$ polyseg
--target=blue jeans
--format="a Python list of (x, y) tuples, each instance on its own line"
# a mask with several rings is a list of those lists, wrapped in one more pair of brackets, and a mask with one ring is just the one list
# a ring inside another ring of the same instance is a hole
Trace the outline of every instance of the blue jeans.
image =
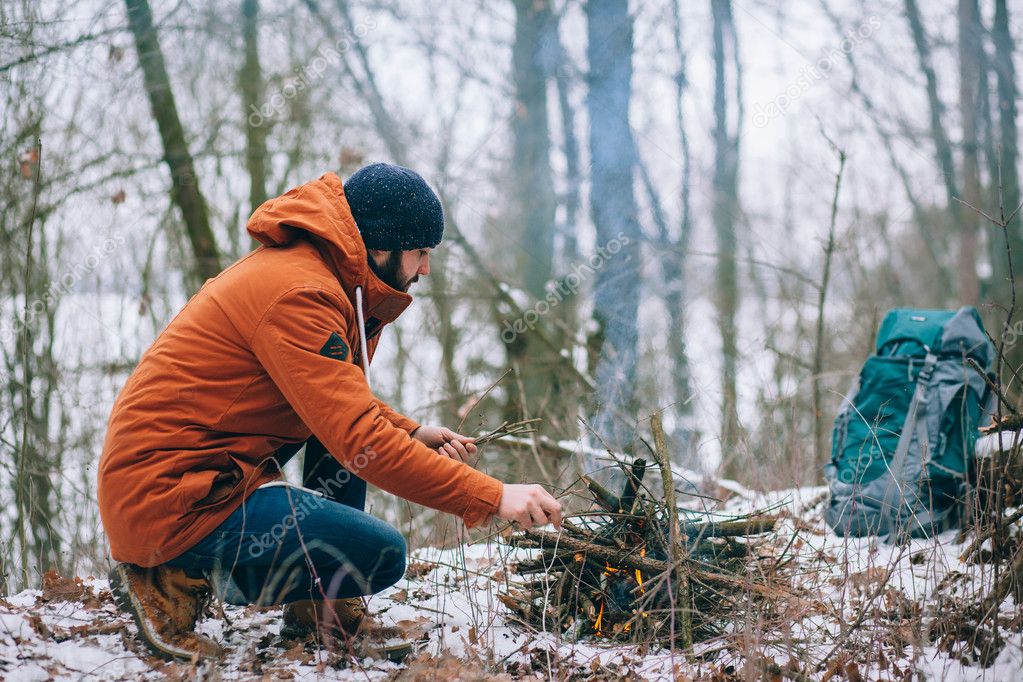
[[(376, 593), (398, 582), (404, 574), (406, 547), (404, 539), (397, 529), (363, 511), (366, 483), (341, 467), (314, 437), (306, 442), (304, 485), (322, 494), (282, 486), (256, 489), (225, 521), (193, 547), (166, 564), (209, 576), (216, 592), (226, 603), (269, 605), (308, 599), (335, 599)], [(279, 450), (275, 456), (282, 465), (298, 450), (302, 443)]]

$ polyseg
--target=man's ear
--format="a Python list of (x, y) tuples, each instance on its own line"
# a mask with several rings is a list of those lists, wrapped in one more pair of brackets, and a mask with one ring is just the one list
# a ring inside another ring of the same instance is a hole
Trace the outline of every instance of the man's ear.
[(385, 250), (367, 249), (368, 255), (377, 266), (382, 266), (386, 262), (389, 252)]

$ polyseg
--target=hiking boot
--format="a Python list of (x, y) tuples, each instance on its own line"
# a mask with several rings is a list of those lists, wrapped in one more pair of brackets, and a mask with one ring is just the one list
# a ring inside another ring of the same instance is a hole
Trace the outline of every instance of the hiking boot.
[(219, 658), (225, 651), (213, 640), (193, 632), (196, 622), (210, 600), (210, 587), (206, 578), (190, 578), (183, 569), (163, 565), (150, 568), (144, 568), (120, 562), (112, 570), (109, 576), (112, 595), (119, 607), (132, 616), (138, 628), (139, 637), (152, 652), (161, 658), (192, 660), (207, 658)]
[(282, 638), (300, 638), (307, 637), (319, 629), (325, 636), (346, 640), (359, 635), (359, 640), (353, 643), (360, 655), (400, 662), (415, 650), (414, 643), (404, 640), (404, 634), (398, 628), (381, 626), (367, 616), (365, 601), (359, 597), (333, 600), (302, 600), (285, 604), (281, 634)]
[(283, 614), (284, 624), (281, 631), (282, 636), (294, 638), (308, 635), (320, 628), (331, 633), (339, 632), (341, 635), (349, 637), (358, 633), (366, 615), (365, 601), (359, 597), (330, 600), (301, 600), (285, 604)]

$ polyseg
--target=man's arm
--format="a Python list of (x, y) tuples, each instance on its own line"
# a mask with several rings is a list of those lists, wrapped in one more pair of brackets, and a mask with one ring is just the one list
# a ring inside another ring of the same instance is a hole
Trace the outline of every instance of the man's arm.
[(370, 391), (361, 370), (352, 363), (319, 353), (334, 332), (345, 338), (347, 325), (342, 310), (346, 302), (327, 290), (302, 286), (286, 292), (272, 304), (256, 328), (251, 339), (251, 349), (295, 411), (334, 457), (352, 472), (376, 486), (410, 501), (462, 517), (469, 528), (486, 521), (497, 511), (503, 494), (503, 483), (464, 464), (437, 454), (393, 424)]
[(393, 409), (383, 401), (374, 397), (374, 399), (382, 415), (386, 419), (394, 426), (410, 434), (415, 431), (420, 427), (419, 423)]

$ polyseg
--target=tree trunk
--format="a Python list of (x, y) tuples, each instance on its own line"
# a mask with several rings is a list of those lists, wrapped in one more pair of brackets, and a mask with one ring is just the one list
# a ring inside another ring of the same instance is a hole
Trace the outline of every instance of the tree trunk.
[[(1016, 119), (1017, 113), (1016, 101), (1018, 97), (1013, 59), (1014, 43), (1010, 32), (1007, 0), (996, 0), (996, 7), (992, 33), (995, 46), (995, 68), (997, 75), (997, 92), (1001, 153), (1001, 175), (1004, 203), (1007, 214), (1020, 205), (1020, 186), (1018, 166), (1018, 136)], [(1023, 249), (1014, 249), (1015, 255), (1023, 257)], [(1021, 230), (1017, 227), (1014, 231), (1015, 237), (1020, 238)], [(1014, 222), (1017, 226), (1022, 223), (1018, 219)]]
[[(553, 277), (555, 238), (555, 213), (556, 203), (550, 159), (551, 142), (548, 121), (547, 87), (550, 68), (543, 60), (554, 18), (547, 0), (514, 0), (516, 23), (512, 57), (512, 76), (514, 87), (512, 122), (513, 149), (511, 173), (510, 224), (517, 241), (516, 272), (521, 273), (524, 289), (538, 306), (547, 304), (547, 286)], [(557, 438), (568, 437), (565, 428), (574, 425), (559, 412), (560, 400), (552, 392), (551, 371), (558, 361), (549, 357), (544, 346), (528, 330), (510, 340), (502, 333), (511, 364), (517, 369), (522, 391), (509, 391), (509, 418), (534, 417), (544, 405), (545, 430), (553, 428), (560, 432), (547, 434)], [(536, 320), (526, 322), (548, 326), (546, 315), (538, 314)]]
[(675, 78), (675, 111), (682, 161), (682, 181), (680, 189), (681, 215), (678, 238), (670, 241), (667, 234), (662, 239), (664, 248), (661, 261), (663, 284), (665, 288), (664, 300), (669, 316), (669, 337), (672, 341), (671, 354), (674, 367), (672, 374), (672, 396), (678, 422), (672, 432), (678, 442), (673, 449), (676, 464), (692, 468), (696, 433), (692, 400), (691, 372), (688, 360), (685, 313), (686, 298), (686, 277), (685, 268), (692, 230), (690, 191), (691, 187), (691, 161), (684, 109), (685, 90), (688, 84), (686, 53), (682, 35), (681, 4), (679, 0), (672, 2), (673, 26), (672, 30), (678, 60), (678, 71)]
[[(734, 479), (743, 469), (737, 450), (740, 434), (737, 410), (737, 369), (738, 357), (736, 319), (739, 302), (737, 274), (737, 256), (738, 242), (736, 222), (740, 209), (738, 195), (738, 134), (729, 131), (728, 116), (727, 46), (735, 44), (733, 16), (730, 0), (711, 0), (713, 20), (713, 55), (715, 82), (714, 99), (714, 128), (715, 162), (713, 178), (713, 202), (712, 215), (717, 244), (717, 260), (715, 278), (716, 293), (715, 297), (722, 347), (722, 421), (721, 438), (723, 475)], [(738, 79), (738, 56), (733, 49), (732, 59)], [(726, 44), (726, 36), (733, 38)]]
[[(995, 48), (994, 67), (997, 80), (996, 84), (1000, 155), (999, 161), (1001, 194), (1000, 202), (1007, 216), (1020, 205), (1020, 187), (1018, 169), (1018, 135), (1016, 119), (1017, 113), (1016, 101), (1017, 91), (1013, 59), (1014, 43), (1010, 32), (1007, 0), (996, 0), (992, 35)], [(1012, 268), (1015, 281), (1011, 283), (1018, 297), (1023, 294), (1023, 222), (1018, 216), (1008, 225), (1009, 245), (1012, 255)], [(1000, 303), (1008, 305), (1010, 300), (1008, 259), (1002, 240), (995, 240), (997, 253), (993, 259), (996, 274), (1001, 284), (997, 289)], [(1023, 344), (1015, 344), (1006, 350), (1010, 365), (1015, 368), (1023, 367)]]
[(565, 220), (560, 231), (563, 239), (560, 252), (560, 263), (563, 267), (576, 262), (578, 255), (577, 240), (578, 218), (581, 205), (580, 188), (582, 182), (579, 157), (579, 143), (575, 128), (575, 114), (570, 100), (569, 59), (558, 34), (558, 25), (553, 25), (552, 30), (552, 39), (556, 41), (558, 59), (555, 71), (561, 129), (563, 139), (565, 162), (566, 189), (563, 201)]
[(157, 124), (172, 182), (172, 199), (181, 212), (194, 258), (191, 286), (197, 289), (205, 279), (218, 275), (220, 269), (220, 256), (209, 221), (206, 203), (200, 190), (192, 156), (188, 149), (163, 57), (148, 0), (125, 0), (130, 24), (150, 104)]
[[(962, 161), (964, 201), (971, 206), (982, 209), (981, 202), (977, 116), (979, 107), (978, 94), (978, 85), (981, 75), (979, 54), (981, 50), (981, 30), (977, 0), (959, 0), (960, 110), (963, 128)], [(961, 302), (971, 305), (977, 305), (979, 294), (979, 285), (976, 265), (979, 215), (974, 209), (963, 207), (960, 226), (961, 234), (959, 257), (959, 294)]]
[(590, 0), (586, 3), (589, 73), (587, 104), (589, 115), (589, 146), (592, 167), (590, 201), (593, 220), (596, 230), (598, 252), (587, 261), (594, 271), (594, 316), (602, 343), (596, 369), (596, 382), (598, 407), (594, 427), (614, 447), (631, 453), (636, 419), (635, 391), (638, 329), (637, 312), (640, 300), (639, 231), (633, 176), (636, 160), (636, 149), (629, 122), (632, 71), (633, 25), (627, 0)]
[[(958, 189), (951, 145), (943, 123), (944, 105), (939, 95), (936, 75), (933, 67), (929, 44), (920, 15), (916, 0), (905, 0), (905, 9), (921, 71), (925, 77), (930, 119), (930, 127), (939, 168), (941, 172), (946, 194), (947, 209), (952, 222), (952, 234), (960, 230), (963, 224), (963, 210), (957, 200), (960, 196)], [(976, 272), (974, 267), (972, 282), (963, 269), (963, 257), (960, 252), (958, 291), (960, 298), (975, 286)]]
[(429, 279), (430, 292), (437, 315), (435, 320), (437, 337), (441, 347), (441, 370), (443, 378), (444, 394), (440, 410), (442, 423), (453, 426), (460, 422), (459, 409), (463, 392), (456, 366), (456, 359), (459, 342), (459, 330), (453, 322), (453, 293), (450, 289), (447, 268), (451, 258), (443, 250), (433, 253), (434, 264)]
[[(556, 59), (552, 67), (556, 84), (560, 124), (565, 162), (565, 191), (560, 200), (564, 210), (564, 219), (558, 230), (561, 237), (559, 256), (556, 262), (561, 275), (556, 287), (564, 294), (556, 312), (561, 328), (555, 332), (561, 346), (571, 352), (568, 358), (561, 357), (562, 362), (574, 362), (574, 349), (579, 342), (578, 293), (581, 283), (576, 282), (572, 271), (579, 264), (578, 237), (581, 203), (582, 170), (580, 160), (580, 143), (576, 130), (576, 113), (570, 98), (570, 59), (560, 37), (560, 19), (554, 19), (549, 28), (549, 42), (554, 46)], [(566, 421), (565, 428), (559, 430), (566, 438), (574, 440), (579, 438), (579, 406), (585, 403), (585, 392), (576, 378), (561, 370), (550, 377), (562, 407), (558, 416)]]
[(271, 122), (260, 112), (262, 104), (263, 90), (262, 72), (259, 57), (259, 0), (243, 0), (241, 11), (244, 55), (244, 61), (239, 76), (239, 84), (242, 97), (246, 135), (246, 166), (250, 177), (249, 206), (250, 214), (267, 199), (266, 159), (267, 155), (266, 138)]
[(519, 236), (518, 270), (523, 273), (525, 289), (532, 296), (538, 299), (544, 296), (553, 271), (554, 227), (555, 200), (550, 159), (550, 138), (548, 126), (547, 73), (542, 64), (542, 40), (552, 19), (550, 8), (546, 0), (515, 0), (516, 22), (512, 61), (515, 95), (512, 125), (513, 143), (513, 166), (512, 211)]

